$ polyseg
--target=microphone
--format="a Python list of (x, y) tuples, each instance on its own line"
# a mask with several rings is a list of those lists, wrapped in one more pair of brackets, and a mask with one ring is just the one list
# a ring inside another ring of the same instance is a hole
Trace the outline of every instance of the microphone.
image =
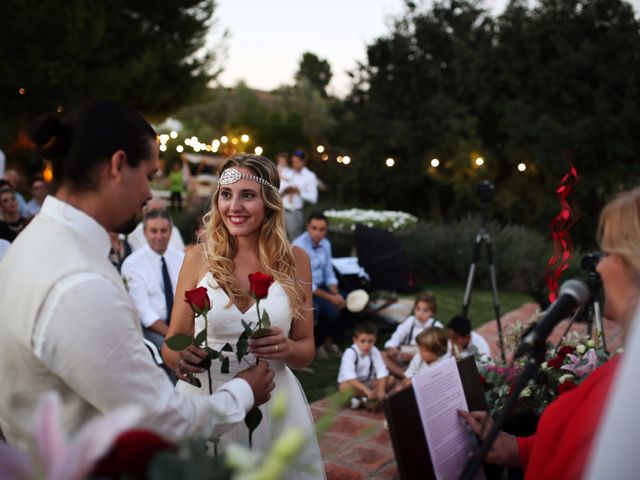
[(514, 358), (517, 358), (523, 355), (542, 351), (547, 339), (551, 332), (560, 321), (568, 317), (573, 311), (586, 305), (590, 298), (590, 293), (589, 289), (585, 283), (579, 280), (568, 280), (561, 285), (558, 298), (547, 310), (544, 316), (532, 330), (525, 335), (516, 351)]

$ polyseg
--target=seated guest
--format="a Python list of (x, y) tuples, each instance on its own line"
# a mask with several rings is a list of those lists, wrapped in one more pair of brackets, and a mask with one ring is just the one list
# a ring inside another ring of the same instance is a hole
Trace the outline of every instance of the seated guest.
[(344, 325), (340, 325), (341, 317), (341, 311), (345, 311), (346, 303), (345, 298), (338, 289), (338, 280), (333, 269), (331, 243), (326, 237), (328, 225), (328, 220), (321, 212), (314, 212), (308, 218), (305, 232), (297, 237), (292, 243), (304, 249), (308, 254), (310, 259), (312, 275), (312, 289), (314, 312), (316, 355), (317, 359), (325, 359), (332, 355), (341, 356), (341, 351), (334, 341), (340, 339), (344, 330)]
[[(610, 388), (616, 376), (622, 355), (617, 355), (598, 368), (574, 389), (562, 394), (546, 408), (539, 420), (536, 433), (528, 437), (517, 437), (500, 432), (486, 458), (486, 462), (512, 467), (523, 466), (526, 479), (544, 479), (551, 478), (582, 479), (591, 458), (597, 453), (591, 449), (601, 420), (614, 411), (605, 413), (605, 408), (608, 404)], [(600, 247), (604, 254), (597, 267), (597, 271), (601, 276), (605, 293), (604, 316), (618, 323), (625, 341), (634, 321), (634, 317), (640, 297), (640, 196), (640, 187), (621, 194), (607, 205), (601, 213), (598, 232)], [(485, 412), (460, 412), (477, 435), (485, 434), (492, 428), (492, 422)], [(616, 438), (618, 442), (627, 442), (625, 438)], [(627, 421), (637, 424), (633, 417)]]
[(39, 213), (42, 205), (48, 193), (47, 186), (43, 179), (37, 178), (32, 182), (31, 191), (32, 196), (31, 201), (27, 202), (25, 210), (26, 210), (27, 217), (32, 217)]
[(20, 215), (25, 218), (28, 216), (26, 210), (26, 203), (24, 198), (22, 194), (18, 191), (19, 183), (19, 176), (17, 171), (13, 169), (7, 169), (4, 175), (4, 178), (8, 183), (11, 189), (13, 189), (17, 201), (19, 206)]
[(474, 356), (478, 365), (492, 362), (491, 352), (488, 343), (482, 336), (471, 329), (471, 323), (469, 319), (461, 315), (455, 315), (447, 325), (447, 331), (452, 347), (452, 354), (457, 358), (464, 358), (468, 356)]
[[(139, 223), (134, 230), (126, 237), (133, 251), (137, 251), (148, 243), (143, 230), (143, 223)], [(179, 230), (176, 228), (172, 228), (169, 243), (169, 247), (174, 248), (172, 249), (183, 251), (185, 250), (185, 246)], [(144, 213), (156, 210), (162, 211), (166, 211), (166, 203), (163, 199), (155, 198), (145, 204)]]
[(15, 191), (10, 188), (7, 187), (0, 189), (0, 208), (3, 220), (0, 220), (0, 239), (3, 239), (12, 242), (24, 228), (28, 222), (25, 218), (21, 216), (18, 201), (17, 202)]
[(413, 315), (410, 315), (406, 320), (399, 324), (389, 340), (385, 344), (385, 350), (382, 354), (388, 369), (396, 377), (402, 379), (409, 363), (417, 352), (418, 354), (416, 339), (419, 334), (429, 327), (438, 327), (443, 328), (442, 323), (436, 320), (434, 316), (437, 312), (437, 303), (435, 295), (431, 292), (426, 291), (417, 295), (414, 302)]
[(428, 368), (432, 368), (447, 359), (452, 357), (448, 351), (448, 339), (445, 330), (439, 327), (428, 327), (416, 337), (416, 342), (420, 351), (414, 355), (405, 373), (405, 378), (402, 383), (406, 386), (411, 385), (411, 379), (415, 376)]
[(369, 322), (361, 322), (356, 325), (353, 338), (353, 345), (346, 349), (342, 356), (338, 377), (339, 391), (344, 392), (350, 391), (352, 395), (351, 402), (351, 408), (357, 408), (364, 405), (367, 400), (382, 400), (392, 384), (392, 378), (386, 368), (379, 351), (375, 346), (377, 331), (376, 326)]
[(120, 273), (125, 259), (132, 253), (132, 249), (124, 234), (117, 234), (113, 232), (109, 232), (109, 237), (111, 245), (108, 256), (110, 261)]
[(143, 231), (148, 243), (125, 259), (122, 268), (122, 274), (126, 279), (129, 294), (136, 308), (143, 327), (144, 336), (155, 344), (160, 351), (167, 332), (179, 273), (185, 254), (168, 246), (172, 228), (171, 219), (166, 211), (153, 210), (146, 213), (143, 221), (144, 227)]

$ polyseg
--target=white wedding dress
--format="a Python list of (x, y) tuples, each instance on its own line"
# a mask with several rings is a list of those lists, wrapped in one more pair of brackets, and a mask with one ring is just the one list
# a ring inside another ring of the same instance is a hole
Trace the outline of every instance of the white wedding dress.
[[(263, 453), (268, 451), (274, 441), (287, 427), (294, 426), (300, 428), (306, 433), (307, 441), (302, 452), (285, 478), (290, 479), (325, 479), (323, 463), (308, 402), (299, 381), (283, 361), (269, 360), (270, 367), (275, 371), (275, 388), (271, 396), (272, 400), (260, 406), (263, 417), (261, 422), (252, 435), (253, 449)], [(229, 374), (220, 374), (221, 360), (213, 360), (211, 365), (212, 391), (216, 390), (221, 384), (232, 379), (237, 372), (246, 368), (255, 362), (255, 357), (249, 353), (239, 364), (235, 352), (236, 344), (243, 330), (241, 319), (256, 326), (257, 320), (256, 304), (252, 305), (244, 314), (234, 305), (225, 308), (229, 300), (226, 294), (217, 284), (212, 274), (208, 272), (198, 284), (207, 288), (212, 307), (208, 315), (208, 346), (218, 352), (226, 342), (235, 350), (226, 354), (229, 358)], [(292, 315), (287, 295), (279, 283), (275, 282), (269, 289), (268, 296), (260, 301), (260, 312), (267, 311), (272, 325), (281, 328), (286, 336), (290, 331)], [(248, 446), (248, 429), (242, 421), (221, 436), (218, 449), (222, 452), (229, 443), (237, 443)], [(207, 372), (197, 375), (203, 387), (199, 388), (179, 380), (175, 388), (185, 392), (202, 395), (209, 393)], [(286, 400), (286, 411), (283, 419), (272, 419), (271, 410), (273, 399), (284, 393)], [(204, 319), (199, 315), (195, 322), (195, 333), (200, 332), (204, 327)]]

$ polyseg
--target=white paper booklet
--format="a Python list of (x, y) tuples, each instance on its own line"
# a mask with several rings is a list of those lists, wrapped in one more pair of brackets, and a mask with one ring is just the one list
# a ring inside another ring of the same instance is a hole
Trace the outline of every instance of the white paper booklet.
[[(463, 471), (470, 454), (477, 444), (475, 437), (462, 418), (458, 415), (457, 409), (468, 411), (467, 404), (455, 359), (451, 358), (434, 367), (425, 370), (412, 379), (416, 400), (427, 442), (435, 475), (438, 480), (458, 480)], [(475, 478), (484, 480), (484, 474), (481, 468)]]

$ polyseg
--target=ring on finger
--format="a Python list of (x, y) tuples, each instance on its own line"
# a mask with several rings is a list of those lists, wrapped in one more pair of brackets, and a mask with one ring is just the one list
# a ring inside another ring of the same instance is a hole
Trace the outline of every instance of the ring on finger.
[(277, 345), (275, 345), (275, 352), (278, 352), (279, 348), (279, 346)]

